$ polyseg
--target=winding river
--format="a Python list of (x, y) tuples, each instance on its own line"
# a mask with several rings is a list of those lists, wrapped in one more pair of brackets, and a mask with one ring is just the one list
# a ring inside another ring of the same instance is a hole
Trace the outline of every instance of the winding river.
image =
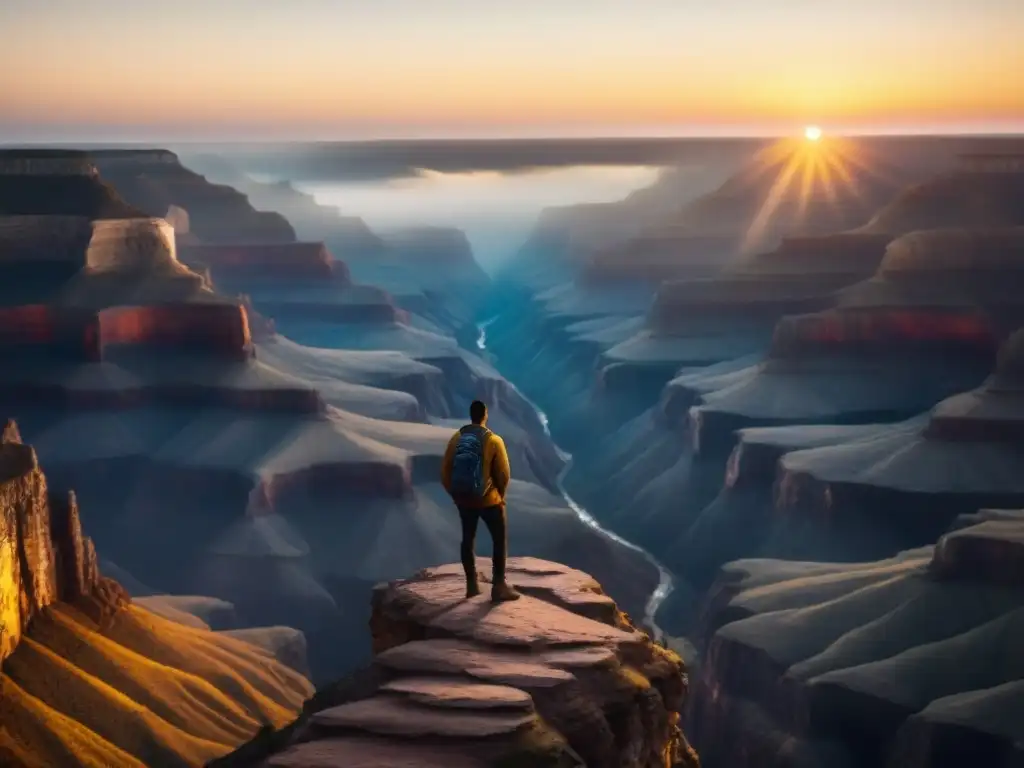
[[(659, 583), (648, 599), (644, 611), (643, 624), (651, 630), (656, 640), (662, 640), (665, 634), (656, 622), (657, 612), (674, 588), (673, 576), (656, 558), (644, 549), (605, 528), (588, 512), (571, 498), (564, 488), (563, 479), (571, 467), (572, 455), (555, 446), (565, 465), (558, 479), (558, 489), (566, 503), (583, 523), (607, 538), (639, 554), (659, 571)], [(493, 323), (496, 318), (491, 318), (477, 324), (478, 333), (476, 345), (482, 354), (487, 352), (487, 327)], [(546, 414), (520, 392), (519, 394), (534, 408), (546, 435), (550, 438), (548, 418)]]

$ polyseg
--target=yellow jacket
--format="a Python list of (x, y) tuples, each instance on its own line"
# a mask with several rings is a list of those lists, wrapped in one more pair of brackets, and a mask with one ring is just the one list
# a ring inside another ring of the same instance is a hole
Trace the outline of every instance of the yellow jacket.
[[(493, 506), (503, 503), (510, 479), (510, 467), (506, 447), (501, 437), (492, 432), (484, 444), (482, 462), (485, 493), (480, 498), (455, 499), (456, 503), (462, 506), (481, 508)], [(442, 466), (441, 481), (446, 491), (450, 492), (452, 467), (457, 444), (461, 433), (457, 430), (448, 443)]]

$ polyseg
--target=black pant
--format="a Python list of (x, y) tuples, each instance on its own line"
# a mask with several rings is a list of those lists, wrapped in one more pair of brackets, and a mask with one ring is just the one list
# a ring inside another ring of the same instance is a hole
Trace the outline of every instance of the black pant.
[(476, 585), (477, 575), (475, 557), (475, 540), (479, 520), (483, 520), (491, 536), (493, 547), (492, 563), (493, 567), (492, 584), (504, 583), (507, 552), (507, 523), (504, 505), (482, 508), (458, 507), (462, 526), (461, 559), (468, 583)]

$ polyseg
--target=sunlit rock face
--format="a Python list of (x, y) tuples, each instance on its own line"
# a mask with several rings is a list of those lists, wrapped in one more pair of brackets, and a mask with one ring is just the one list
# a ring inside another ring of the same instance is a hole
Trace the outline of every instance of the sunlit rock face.
[(593, 578), (560, 564), (531, 558), (513, 558), (509, 563), (509, 581), (525, 593), (520, 601), (493, 607), (482, 597), (465, 600), (461, 568), (453, 564), (424, 570), (407, 579), (379, 584), (374, 590), (370, 629), (375, 656), (372, 664), (357, 675), (321, 689), (290, 733), (257, 741), (219, 762), (217, 766), (254, 766), (266, 760), (279, 766), (407, 764), (435, 768), (444, 766), (539, 765), (658, 768), (668, 765), (695, 766), (699, 763), (676, 724), (687, 686), (682, 661), (635, 629)]
[(245, 195), (231, 187), (210, 183), (203, 177), (183, 167), (174, 154), (165, 150), (97, 150), (89, 153), (104, 180), (112, 184), (127, 201), (152, 216), (163, 216), (172, 204), (189, 211), (190, 231), (204, 242), (215, 243), (251, 242), (262, 243), (287, 243), (296, 240), (294, 229), (280, 214), (254, 210)]
[(0, 438), (0, 661), (10, 656), (33, 620), (47, 607), (57, 601), (73, 602), (92, 595), (100, 583), (95, 550), (90, 538), (83, 536), (75, 496), (49, 495), (46, 479), (40, 470), (34, 448), (22, 443), (19, 431), (13, 421), (7, 421)]
[(962, 764), (1010, 765), (1020, 760), (1024, 709), (1018, 656), (1009, 650), (1020, 642), (1024, 601), (1021, 578), (1024, 519), (1020, 512), (982, 512), (932, 545), (877, 562), (836, 563), (742, 560), (726, 566), (708, 604), (702, 634), (707, 640), (706, 655), (687, 714), (687, 731), (707, 764), (738, 766), (772, 765), (816, 767), (886, 765), (925, 768)]
[(192, 235), (190, 219), (187, 210), (179, 206), (171, 204), (162, 218), (171, 226), (174, 231), (176, 242), (179, 247), (193, 244), (199, 239)]
[(85, 268), (92, 271), (136, 271), (149, 270), (156, 271), (170, 269), (178, 266), (174, 230), (169, 223), (161, 219), (96, 220), (92, 225), (92, 233), (86, 253)]
[(301, 709), (302, 700), (313, 691), (307, 680), (278, 663), (269, 650), (214, 634), (202, 621), (182, 628), (133, 605), (123, 586), (99, 573), (94, 542), (83, 534), (75, 493), (53, 493), (38, 464), (32, 447), (21, 442), (18, 428), (8, 421), (0, 438), (0, 699), (3, 703), (3, 738), (0, 744), (0, 761), (5, 765), (59, 765), (198, 764), (234, 748), (265, 722), (280, 726)]

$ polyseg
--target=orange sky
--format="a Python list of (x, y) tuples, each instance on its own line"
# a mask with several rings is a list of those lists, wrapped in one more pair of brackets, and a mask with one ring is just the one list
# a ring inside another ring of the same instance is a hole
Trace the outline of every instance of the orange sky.
[(234, 136), (245, 133), (340, 138), (385, 135), (492, 135), (783, 131), (810, 122), (843, 129), (905, 127), (999, 129), (1024, 125), (1024, 0), (517, 0), (288, 0), (131, 0), (4, 0), (0, 5), (0, 72), (17, 75), (0, 77), (0, 134), (19, 128)]

